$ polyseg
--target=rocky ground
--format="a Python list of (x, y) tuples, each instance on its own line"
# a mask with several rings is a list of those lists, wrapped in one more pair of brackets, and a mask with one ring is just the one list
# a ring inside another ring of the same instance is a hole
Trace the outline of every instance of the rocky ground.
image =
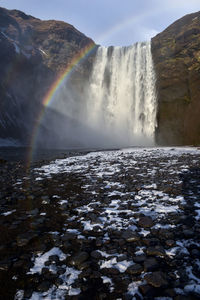
[(0, 199), (1, 203), (0, 222), (0, 299), (13, 299), (17, 300), (28, 299), (117, 299), (155, 299), (159, 300), (200, 299), (200, 150), (196, 148), (147, 148), (100, 152), (95, 152), (44, 163), (33, 165), (29, 172), (19, 163), (0, 162)]

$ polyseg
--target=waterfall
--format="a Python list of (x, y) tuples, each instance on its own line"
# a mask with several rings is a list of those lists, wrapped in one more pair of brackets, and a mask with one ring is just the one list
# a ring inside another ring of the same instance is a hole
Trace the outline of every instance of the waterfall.
[(151, 45), (149, 41), (148, 43), (139, 43), (126, 47), (99, 47), (97, 51), (92, 73), (90, 79), (87, 106), (87, 119), (88, 123), (93, 125), (93, 128), (101, 128), (102, 132), (108, 135), (114, 144), (131, 145), (144, 144), (153, 144), (154, 140), (154, 133), (156, 125), (156, 105), (155, 76), (151, 52)]
[(69, 79), (65, 82), (55, 95), (50, 108), (57, 112), (58, 117), (46, 114), (46, 119), (45, 123), (52, 127), (51, 134), (60, 138), (61, 144), (67, 147), (101, 147), (142, 146), (154, 144), (154, 133), (156, 125), (156, 103), (155, 76), (151, 51), (151, 45), (149, 41), (146, 43), (137, 43), (131, 46), (125, 47), (98, 47), (94, 60), (92, 69), (89, 79), (83, 78), (80, 81), (74, 80), (75, 84), (71, 87)]

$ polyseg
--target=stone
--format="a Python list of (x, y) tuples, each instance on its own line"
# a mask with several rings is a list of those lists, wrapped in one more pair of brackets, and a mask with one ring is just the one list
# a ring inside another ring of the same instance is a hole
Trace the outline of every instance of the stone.
[(115, 268), (105, 268), (101, 270), (104, 270), (105, 274), (117, 275), (121, 272), (117, 269)]
[(77, 266), (77, 267), (79, 266), (89, 258), (89, 256), (87, 252), (80, 252), (70, 258), (69, 260), (69, 264), (73, 266)]
[(148, 247), (146, 251), (147, 255), (150, 256), (155, 256), (164, 257), (165, 255), (165, 251), (163, 247), (159, 246), (154, 246), (156, 247)]
[(59, 262), (59, 257), (56, 255), (52, 255), (50, 256), (49, 257), (49, 261), (54, 262)]
[(146, 259), (146, 255), (139, 255), (134, 257), (133, 256), (133, 261), (137, 263), (143, 263)]
[(131, 230), (127, 230), (123, 232), (122, 237), (124, 239), (128, 242), (130, 243), (132, 242), (136, 242), (140, 240), (140, 236), (136, 233)]
[(60, 278), (56, 278), (55, 281), (55, 285), (58, 286), (63, 284), (63, 280)]
[(37, 288), (38, 291), (41, 292), (45, 292), (50, 288), (51, 284), (49, 281), (43, 281)]
[(143, 228), (151, 228), (153, 225), (153, 221), (151, 217), (143, 216), (145, 217), (140, 217), (138, 223), (139, 226)]
[(95, 250), (96, 251), (92, 251), (90, 255), (91, 255), (92, 258), (99, 259), (102, 257), (101, 253), (99, 251)]
[(77, 235), (74, 233), (73, 233), (67, 232), (69, 233), (65, 233), (61, 238), (61, 239), (63, 242), (70, 241), (75, 239)]
[(157, 269), (159, 265), (158, 266), (158, 261), (154, 258), (147, 258), (144, 262), (144, 270), (145, 272), (149, 272), (153, 271)]
[(185, 229), (187, 230), (183, 230), (184, 237), (187, 238), (192, 238), (194, 235), (194, 231), (193, 230)]
[(17, 237), (17, 245), (20, 247), (26, 246), (36, 235), (34, 235), (30, 233), (24, 233), (26, 234), (22, 234), (18, 236)]
[(139, 264), (135, 264), (127, 268), (126, 272), (132, 275), (138, 275), (142, 273), (143, 271), (143, 267)]
[(4, 261), (0, 261), (0, 271), (8, 271), (8, 270), (11, 265), (11, 264), (10, 260), (2, 260)]
[(144, 276), (144, 278), (147, 282), (150, 285), (157, 288), (164, 286), (167, 286), (168, 284), (167, 280), (166, 279), (166, 275), (162, 272), (160, 271), (156, 271), (158, 272), (153, 272)]
[(175, 245), (175, 241), (173, 240), (166, 240), (166, 242), (165, 242), (167, 246), (172, 247)]
[(38, 208), (36, 208), (34, 209), (26, 212), (26, 213), (32, 216), (36, 216), (39, 212)]
[(151, 286), (147, 284), (143, 284), (145, 285), (141, 285), (139, 286), (139, 290), (143, 296), (147, 297), (150, 296), (148, 297), (153, 297), (154, 295), (152, 286)]
[(192, 249), (191, 254), (192, 257), (195, 258), (200, 258), (200, 251), (197, 249)]

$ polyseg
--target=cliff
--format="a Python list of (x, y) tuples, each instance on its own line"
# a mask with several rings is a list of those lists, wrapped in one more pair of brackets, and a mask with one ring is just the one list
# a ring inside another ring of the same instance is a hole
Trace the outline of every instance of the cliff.
[[(95, 43), (77, 30), (71, 25), (64, 22), (52, 20), (48, 21), (42, 21), (36, 18), (27, 15), (20, 11), (0, 8), (0, 110), (0, 138), (13, 138), (19, 140), (23, 143), (28, 143), (34, 126), (35, 121), (41, 109), (42, 99), (57, 76), (65, 70), (71, 59), (79, 53), (82, 48)], [(77, 83), (83, 75), (87, 77), (90, 69), (91, 63), (90, 59), (74, 68), (76, 75), (71, 79), (73, 85), (73, 79)]]
[(187, 15), (174, 23), (161, 33), (156, 36), (152, 39), (152, 53), (156, 71), (157, 79), (158, 107), (158, 112), (157, 117), (158, 121), (158, 125), (156, 133), (156, 139), (158, 144), (171, 145), (195, 145), (200, 144), (200, 119), (199, 115), (200, 109), (200, 12)]

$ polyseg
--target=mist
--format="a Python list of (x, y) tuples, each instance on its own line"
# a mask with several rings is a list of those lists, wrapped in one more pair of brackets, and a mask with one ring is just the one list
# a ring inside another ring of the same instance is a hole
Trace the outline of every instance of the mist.
[(89, 78), (85, 78), (84, 74), (78, 77), (76, 71), (71, 78), (67, 77), (55, 94), (43, 117), (39, 131), (37, 142), (38, 147), (45, 144), (48, 147), (68, 149), (73, 148), (110, 148), (134, 146), (149, 146), (154, 144), (154, 133), (156, 125), (156, 107), (155, 76), (151, 54), (151, 47), (150, 43), (139, 43), (128, 47), (98, 47)]

